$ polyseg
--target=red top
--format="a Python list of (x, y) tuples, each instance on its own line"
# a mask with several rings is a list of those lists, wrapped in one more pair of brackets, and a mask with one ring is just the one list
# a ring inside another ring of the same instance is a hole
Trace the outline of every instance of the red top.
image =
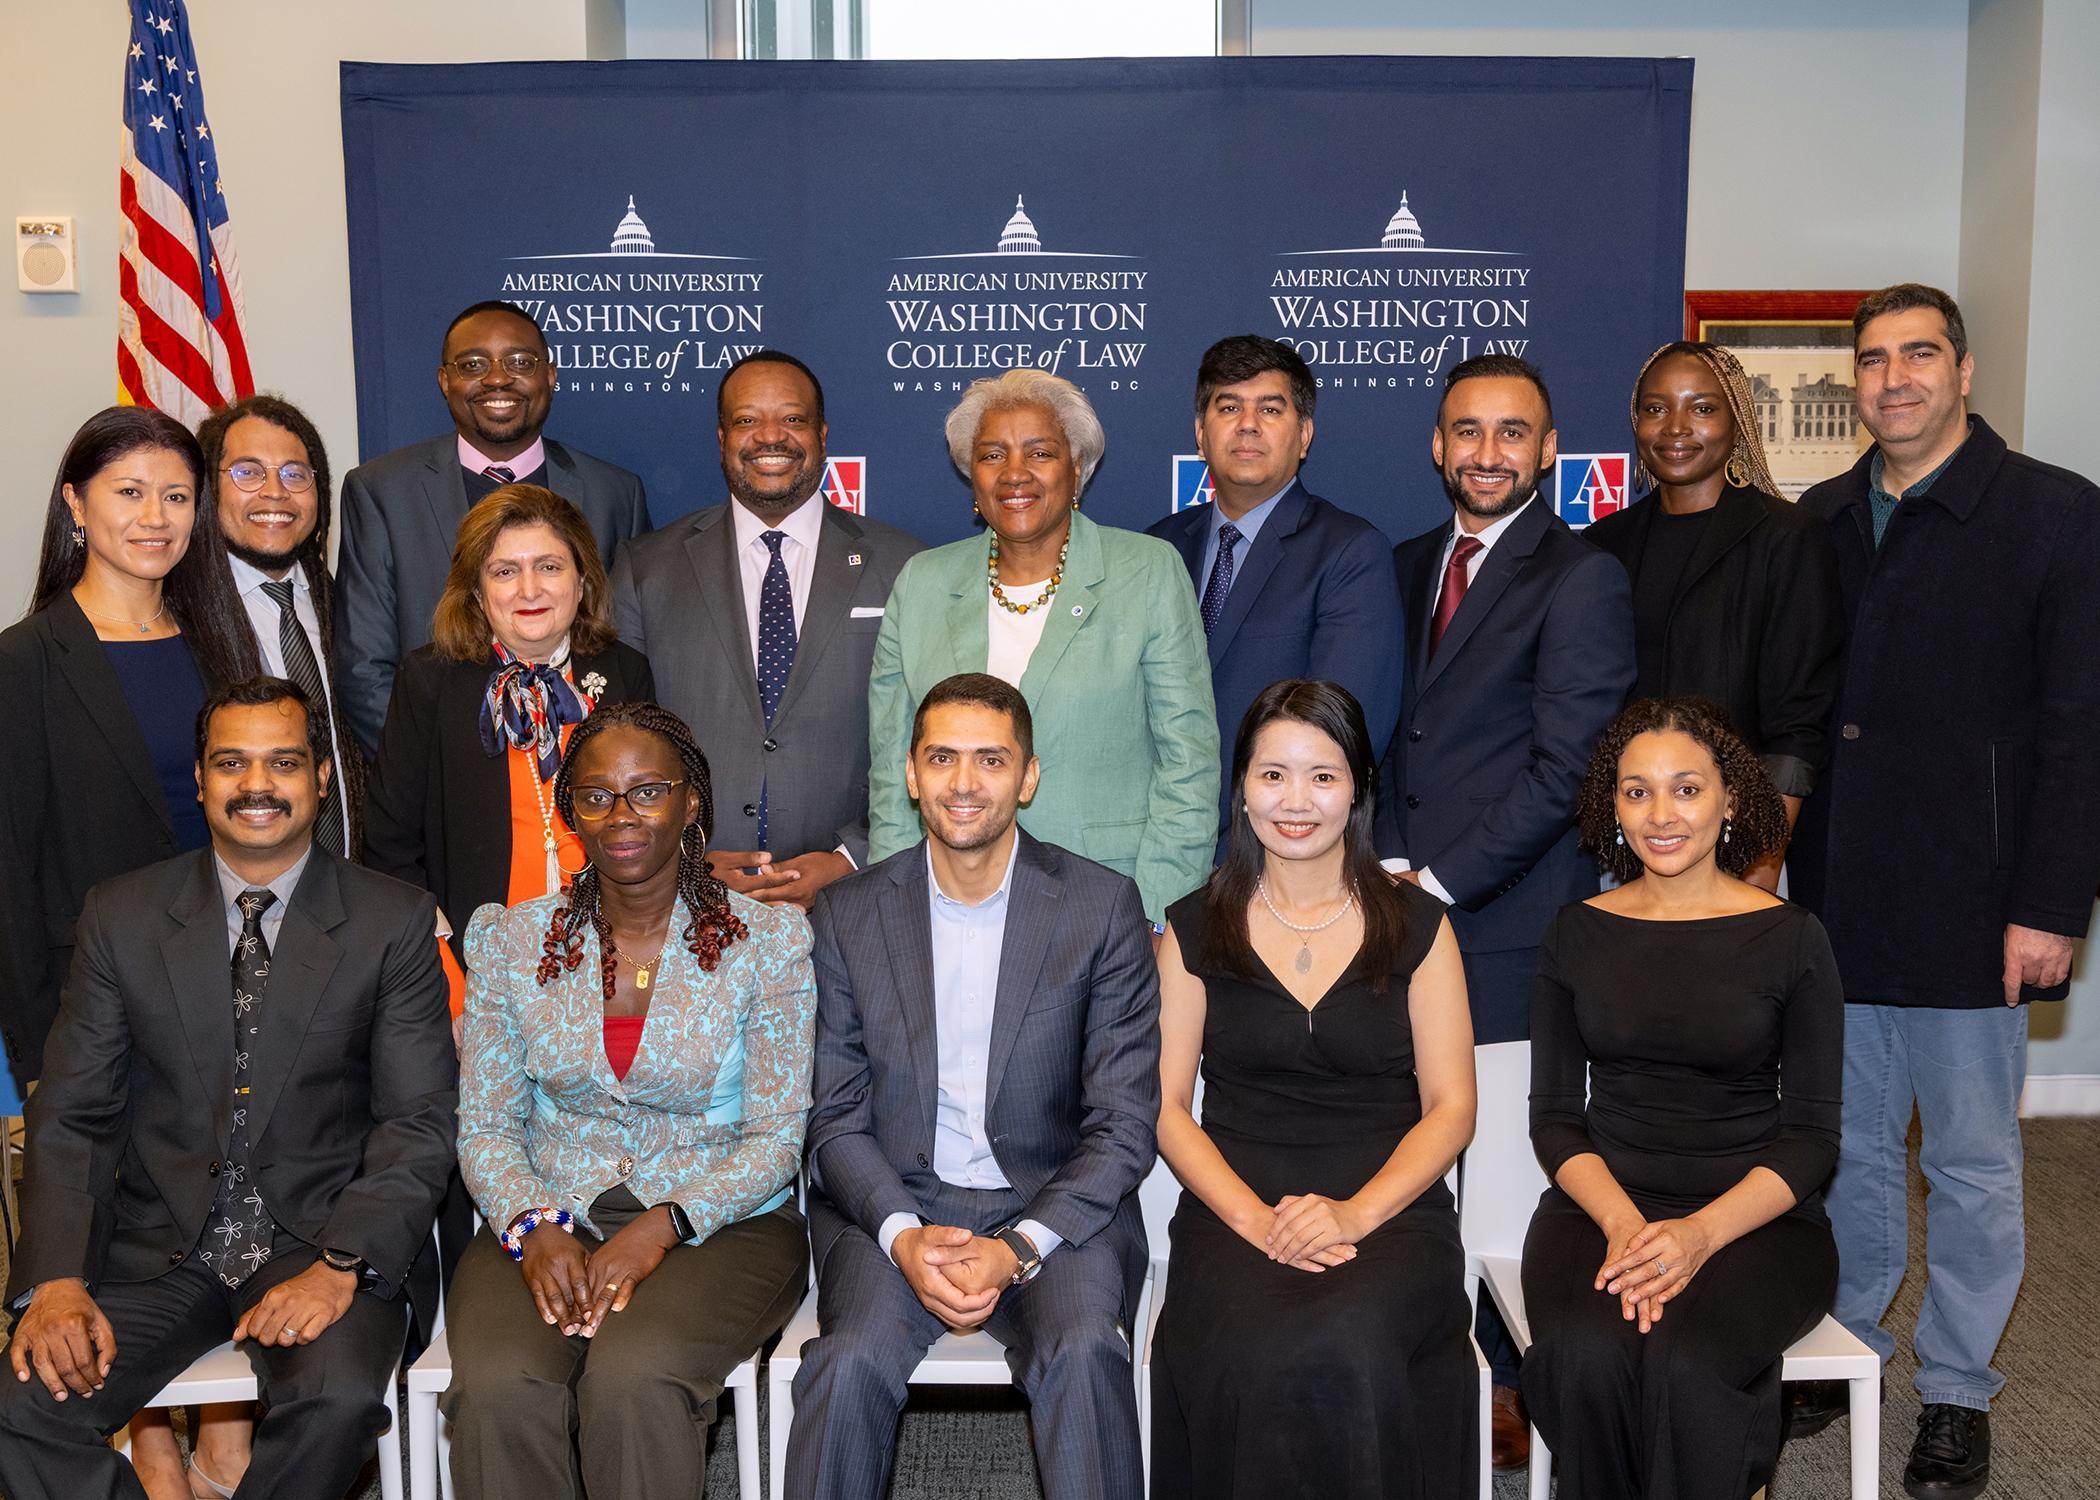
[(604, 1016), (604, 1042), (607, 1058), (615, 1077), (624, 1080), (638, 1050), (647, 1016)]

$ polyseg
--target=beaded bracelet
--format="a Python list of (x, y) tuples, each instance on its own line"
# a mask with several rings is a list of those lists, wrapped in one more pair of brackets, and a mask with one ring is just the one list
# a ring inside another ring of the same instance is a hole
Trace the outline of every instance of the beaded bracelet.
[(514, 1261), (523, 1261), (523, 1237), (544, 1223), (555, 1225), (565, 1232), (573, 1234), (574, 1215), (570, 1210), (559, 1208), (534, 1208), (524, 1213), (512, 1227), (500, 1233), (499, 1240)]

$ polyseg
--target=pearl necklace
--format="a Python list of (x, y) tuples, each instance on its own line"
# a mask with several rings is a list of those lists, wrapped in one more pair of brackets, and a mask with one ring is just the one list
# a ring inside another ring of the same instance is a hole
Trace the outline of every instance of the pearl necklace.
[(1257, 880), (1257, 891), (1270, 914), (1277, 922), (1301, 936), (1301, 950), (1294, 961), (1294, 970), (1301, 975), (1309, 972), (1312, 966), (1312, 957), (1309, 947), (1309, 935), (1330, 927), (1342, 919), (1353, 907), (1356, 895), (1353, 890), (1347, 894), (1340, 908), (1332, 915), (1323, 921), (1310, 925), (1295, 923), (1284, 917), (1268, 895), (1264, 880)]
[(1058, 561), (1048, 582), (1040, 596), (1033, 601), (1018, 603), (1008, 599), (1003, 591), (998, 575), (999, 541), (996, 531), (991, 535), (987, 571), (989, 587), (993, 600), (1002, 608), (1017, 615), (1023, 615), (1046, 606), (1058, 591), (1070, 543), (1070, 529), (1060, 549)]

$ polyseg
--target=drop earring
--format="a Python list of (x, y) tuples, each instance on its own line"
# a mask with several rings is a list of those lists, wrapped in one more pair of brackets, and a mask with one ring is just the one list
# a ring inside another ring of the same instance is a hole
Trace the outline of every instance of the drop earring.
[(1730, 842), (1732, 835), (1732, 821), (1724, 817), (1722, 837), (1721, 842), (1725, 845)]
[(1625, 843), (1622, 826), (1615, 822), (1615, 845), (1623, 847)]
[(74, 547), (84, 547), (86, 539), (83, 525), (76, 521), (71, 529), (71, 541)]

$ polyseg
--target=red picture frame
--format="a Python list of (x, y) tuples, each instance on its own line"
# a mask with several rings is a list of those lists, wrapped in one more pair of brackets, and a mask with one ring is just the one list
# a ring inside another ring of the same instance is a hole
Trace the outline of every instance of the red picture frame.
[(1709, 323), (1848, 323), (1861, 300), (1868, 294), (1863, 290), (1801, 290), (1783, 291), (1717, 290), (1685, 292), (1684, 337), (1688, 340), (1704, 339), (1703, 327)]

